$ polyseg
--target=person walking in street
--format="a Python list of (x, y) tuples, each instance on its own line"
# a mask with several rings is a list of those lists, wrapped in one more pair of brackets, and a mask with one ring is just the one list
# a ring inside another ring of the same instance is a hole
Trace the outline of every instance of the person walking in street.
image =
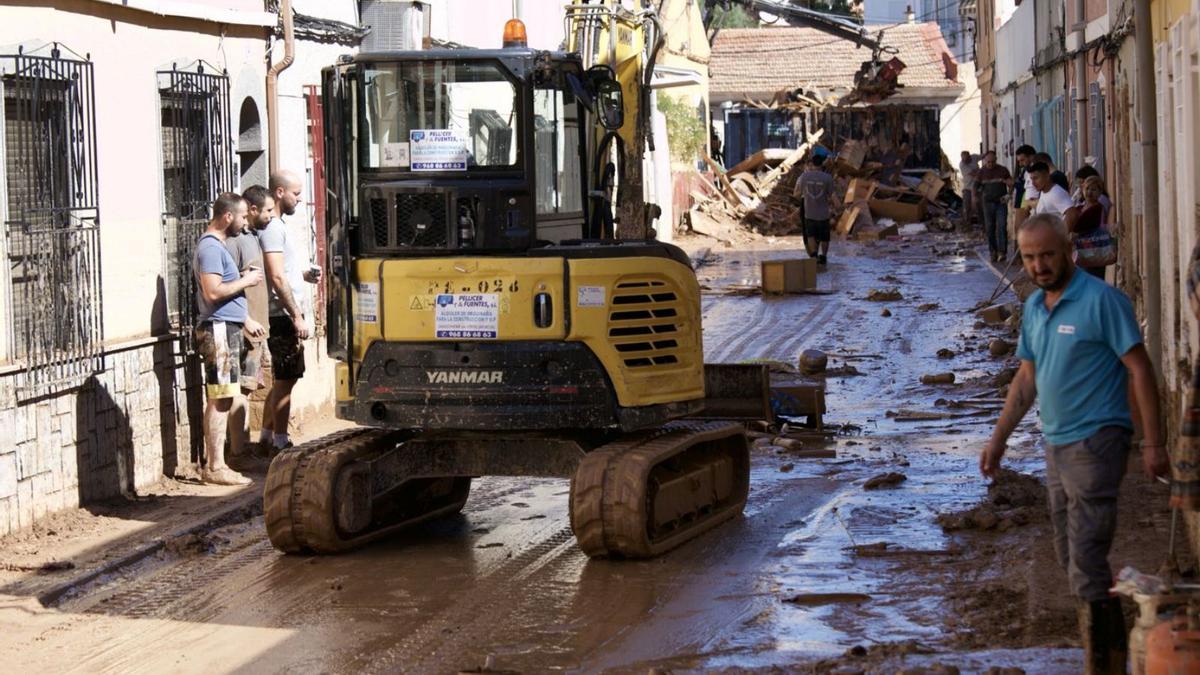
[(1066, 188), (1051, 179), (1051, 167), (1043, 162), (1036, 162), (1029, 169), (1029, 175), (1040, 194), (1038, 201), (1034, 208), (1034, 215), (1043, 214), (1051, 214), (1063, 219), (1067, 224), (1069, 230), (1073, 230), (1078, 215), (1078, 211)]
[[(266, 363), (268, 314), (268, 289), (266, 284), (259, 284), (245, 290), (248, 317), (243, 330), (243, 347), (240, 360), (241, 374), (240, 382), (241, 396), (235, 397), (229, 415), (229, 447), (231, 458), (248, 455), (249, 421), (246, 398), (262, 386), (262, 369)], [(225, 244), (239, 271), (245, 275), (248, 270), (264, 270), (262, 249), (258, 239), (258, 231), (264, 228), (274, 216), (274, 200), (265, 187), (257, 184), (246, 189), (242, 195), (247, 207), (247, 225), (239, 234), (227, 236)]]
[(990, 150), (985, 153), (983, 166), (977, 173), (975, 179), (975, 188), (982, 211), (984, 228), (992, 261), (999, 262), (1006, 259), (1008, 250), (1007, 231), (1007, 199), (1009, 191), (1013, 184), (1013, 179), (1007, 168), (997, 163), (995, 151)]
[(974, 219), (977, 213), (974, 184), (980, 167), (975, 157), (968, 151), (963, 150), (961, 154), (959, 169), (962, 185), (963, 207), (963, 224), (970, 225)]
[(205, 465), (201, 471), (202, 481), (220, 485), (245, 485), (251, 480), (227, 467), (224, 455), (227, 416), (239, 391), (243, 328), (247, 328), (254, 338), (262, 337), (263, 328), (249, 320), (244, 290), (263, 283), (262, 272), (253, 268), (241, 273), (224, 244), (228, 236), (236, 236), (245, 226), (247, 209), (244, 198), (233, 193), (222, 193), (213, 204), (212, 217), (195, 250), (193, 268), (197, 283), (197, 324), (195, 328), (196, 347), (203, 360), (207, 400), (203, 418)]
[[(308, 285), (318, 283), (321, 275), (320, 268), (308, 265), (294, 236), (289, 235), (287, 223), (281, 217), (293, 215), (299, 202), (302, 187), (299, 177), (291, 171), (279, 170), (270, 175), (270, 190), (277, 214), (259, 233), (259, 241), (263, 252), (266, 274), (271, 293), (269, 304), (269, 334), (268, 343), (274, 380), (268, 396), (264, 416), (271, 415), (272, 446), (277, 450), (291, 446), (288, 430), (292, 390), (305, 371), (303, 340), (307, 339), (313, 330), (308, 321), (311, 315), (311, 302)], [(264, 436), (268, 426), (264, 422)]]
[(1067, 572), (1071, 590), (1078, 600), (1087, 673), (1124, 673), (1127, 636), (1120, 601), (1108, 593), (1113, 580), (1108, 557), (1115, 530), (1119, 488), (1126, 469), (1133, 427), (1129, 396), (1131, 384), (1145, 439), (1140, 445), (1143, 470), (1150, 479), (1166, 474), (1169, 467), (1159, 423), (1159, 402), (1155, 371), (1142, 341), (1132, 304), (1122, 292), (1088, 274), (1081, 274), (1073, 264), (1070, 232), (1060, 217), (1044, 212), (1025, 221), (1018, 230), (1018, 246), (1025, 271), (1039, 288), (1026, 300), (1017, 355), (1021, 361), (994, 432), (979, 457), (979, 468), (985, 479), (997, 477), (1009, 437), (1038, 397), (1046, 455), (1046, 471), (1056, 559)]
[(802, 198), (804, 219), (803, 234), (806, 249), (810, 258), (816, 258), (819, 265), (826, 265), (831, 235), (831, 211), (830, 204), (834, 189), (834, 181), (832, 176), (822, 168), (825, 160), (824, 155), (813, 155), (808, 167), (797, 180), (793, 192), (793, 196)]

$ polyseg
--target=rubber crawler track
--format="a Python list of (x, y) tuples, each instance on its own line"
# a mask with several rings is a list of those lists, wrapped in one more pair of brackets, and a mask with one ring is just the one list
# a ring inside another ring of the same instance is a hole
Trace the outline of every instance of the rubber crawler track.
[[(656, 556), (697, 536), (741, 512), (748, 496), (749, 456), (743, 429), (735, 424), (715, 423), (676, 422), (650, 432), (639, 433), (598, 448), (584, 458), (571, 483), (570, 520), (580, 548), (591, 557), (646, 558)], [(648, 496), (651, 471), (664, 461), (705, 445), (728, 441), (741, 446), (733, 452), (735, 494), (724, 503), (712, 505), (712, 509), (676, 531), (653, 537), (648, 526), (653, 513), (653, 502)]]
[[(270, 541), (278, 549), (286, 553), (335, 553), (353, 549), (402, 529), (430, 519), (462, 510), (469, 493), (470, 478), (449, 478), (436, 480), (454, 481), (446, 494), (432, 501), (428, 508), (396, 522), (382, 524), (355, 536), (344, 536), (337, 524), (335, 492), (339, 473), (346, 466), (377, 452), (389, 450), (402, 440), (403, 434), (395, 431), (358, 429), (327, 437), (317, 442), (292, 449), (277, 456), (269, 468), (264, 495), (264, 517)], [(397, 487), (399, 495), (419, 493), (432, 487), (430, 478)]]

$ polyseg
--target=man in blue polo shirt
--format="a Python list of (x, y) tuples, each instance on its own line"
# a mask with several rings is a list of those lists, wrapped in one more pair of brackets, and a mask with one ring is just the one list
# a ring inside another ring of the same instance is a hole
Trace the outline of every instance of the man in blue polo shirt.
[(1029, 218), (1018, 230), (1018, 246), (1027, 275), (1041, 288), (1026, 300), (1017, 356), (1022, 360), (994, 433), (980, 456), (980, 470), (987, 479), (996, 476), (1007, 440), (1038, 396), (1046, 447), (1047, 483), (1056, 554), (1080, 603), (1079, 614), (1088, 673), (1125, 672), (1126, 634), (1119, 599), (1109, 596), (1112, 575), (1107, 559), (1115, 530), (1119, 487), (1126, 468), (1133, 426), (1128, 398), (1130, 382), (1138, 405), (1145, 439), (1141, 444), (1142, 467), (1150, 478), (1166, 474), (1169, 467), (1159, 424), (1159, 404), (1155, 374), (1142, 340), (1130, 301), (1123, 293), (1090, 274), (1079, 273), (1072, 260), (1072, 243), (1065, 224), (1057, 215), (1041, 214)]

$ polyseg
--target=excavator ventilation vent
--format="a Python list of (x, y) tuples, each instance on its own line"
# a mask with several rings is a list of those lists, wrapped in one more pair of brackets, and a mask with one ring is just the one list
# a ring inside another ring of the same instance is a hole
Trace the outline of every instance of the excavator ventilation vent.
[(616, 285), (611, 302), (612, 311), (609, 316), (609, 337), (627, 367), (639, 368), (678, 364), (677, 350), (680, 330), (676, 321), (679, 311), (679, 294), (667, 282), (655, 279), (621, 281)]

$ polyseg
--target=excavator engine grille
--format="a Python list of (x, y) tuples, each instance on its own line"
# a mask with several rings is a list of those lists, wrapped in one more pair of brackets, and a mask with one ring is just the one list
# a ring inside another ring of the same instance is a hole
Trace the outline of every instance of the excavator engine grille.
[(670, 366), (679, 363), (678, 353), (680, 332), (678, 323), (680, 295), (672, 285), (661, 279), (647, 278), (617, 282), (612, 296), (608, 335), (627, 368), (651, 368), (657, 366)]

